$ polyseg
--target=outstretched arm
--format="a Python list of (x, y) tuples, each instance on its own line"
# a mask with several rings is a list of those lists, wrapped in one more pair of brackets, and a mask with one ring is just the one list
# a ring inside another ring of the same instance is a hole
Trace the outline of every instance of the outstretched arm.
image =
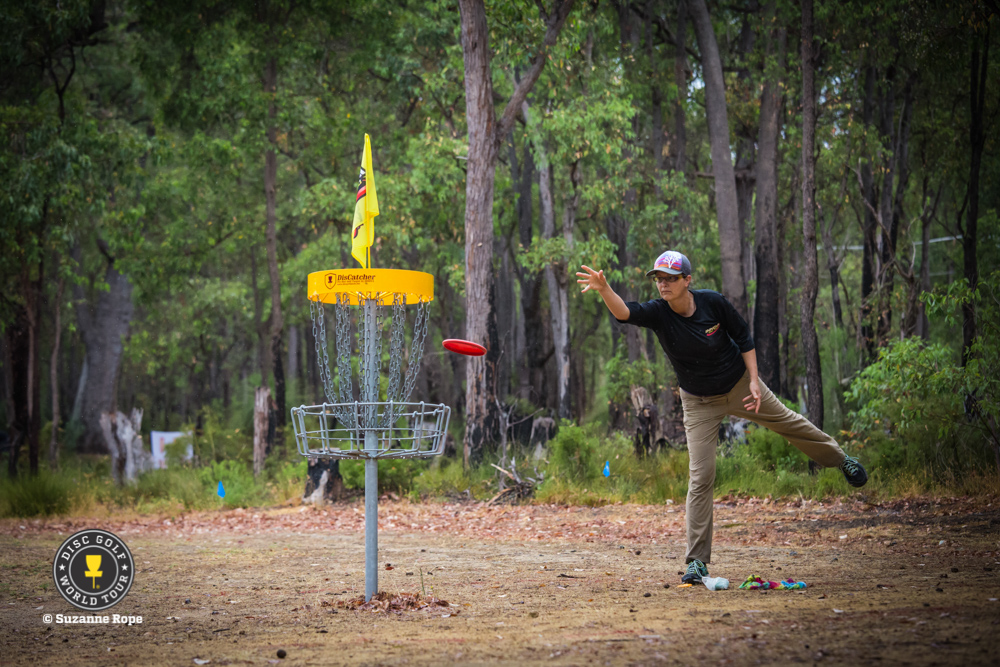
[(583, 264), (581, 272), (576, 272), (578, 284), (584, 285), (580, 293), (584, 293), (592, 289), (598, 292), (601, 296), (609, 310), (618, 320), (625, 321), (629, 320), (630, 312), (624, 301), (610, 286), (605, 278), (603, 270), (597, 271)]

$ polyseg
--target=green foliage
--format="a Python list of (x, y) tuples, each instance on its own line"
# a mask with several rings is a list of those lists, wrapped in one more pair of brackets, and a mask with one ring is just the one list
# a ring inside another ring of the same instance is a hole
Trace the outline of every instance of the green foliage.
[(1000, 449), (1000, 434), (997, 430), (1000, 419), (1000, 269), (982, 278), (977, 290), (970, 289), (967, 281), (961, 280), (922, 296), (930, 314), (943, 315), (947, 324), (955, 325), (958, 308), (972, 307), (976, 315), (977, 335), (972, 345), (964, 368), (955, 372), (957, 387), (963, 395), (973, 397), (971, 408), (986, 436)]
[(549, 452), (548, 457), (550, 474), (555, 478), (566, 477), (578, 483), (599, 479), (604, 461), (599, 459), (603, 449), (601, 440), (582, 427), (563, 421), (556, 435), (548, 444)]
[(767, 429), (758, 427), (753, 427), (748, 430), (746, 447), (757, 461), (767, 468), (784, 473), (795, 471), (806, 471), (809, 458), (783, 437)]
[[(215, 462), (198, 470), (198, 478), (204, 489), (209, 490), (219, 503), (227, 507), (246, 507), (259, 504), (265, 499), (265, 492), (254, 478), (252, 468), (238, 461), (228, 461)], [(220, 481), (225, 489), (225, 498), (217, 498), (217, 488)]]
[[(596, 505), (618, 502), (662, 503), (668, 498), (682, 497), (687, 487), (687, 455), (671, 452), (641, 460), (635, 457), (630, 440), (622, 433), (603, 435), (595, 427), (580, 427), (564, 421), (554, 439), (549, 443), (548, 464), (545, 470), (545, 480), (534, 495), (539, 502)], [(603, 470), (606, 462), (611, 474), (605, 478)]]
[(43, 473), (32, 477), (23, 476), (16, 479), (0, 481), (0, 517), (28, 517), (64, 514), (71, 508), (74, 491), (74, 484), (63, 475)]
[(467, 470), (459, 458), (448, 459), (440, 457), (433, 460), (413, 481), (412, 497), (421, 498), (477, 499), (481, 500), (490, 498), (496, 491), (495, 483), (496, 471), (487, 463)]
[(672, 370), (662, 361), (640, 359), (634, 362), (629, 362), (626, 357), (627, 353), (624, 346), (620, 346), (616, 354), (605, 364), (605, 371), (607, 375), (607, 384), (608, 400), (617, 403), (628, 403), (631, 399), (631, 387), (638, 386), (647, 388), (655, 400), (661, 391), (670, 391), (668, 383), (672, 378)]
[(968, 375), (957, 363), (952, 350), (940, 344), (925, 344), (921, 339), (908, 339), (892, 343), (881, 350), (878, 361), (866, 368), (855, 380), (847, 393), (848, 402), (855, 407), (849, 415), (850, 425), (859, 447), (867, 449), (874, 468), (899, 468), (914, 470), (924, 466), (940, 473), (949, 469), (960, 470), (983, 465), (986, 452), (983, 436), (965, 420), (963, 402)]
[[(427, 469), (429, 464), (426, 459), (387, 459), (378, 462), (379, 493), (393, 492), (400, 494), (408, 494), (414, 489), (417, 476)], [(354, 489), (364, 489), (365, 473), (365, 462), (361, 460), (342, 460), (339, 467), (345, 488)]]

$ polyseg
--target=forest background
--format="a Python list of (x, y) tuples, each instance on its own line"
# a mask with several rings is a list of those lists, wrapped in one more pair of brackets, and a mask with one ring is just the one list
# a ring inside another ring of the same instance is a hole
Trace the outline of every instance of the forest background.
[[(288, 408), (324, 400), (305, 282), (311, 271), (352, 267), (349, 237), (364, 133), (371, 134), (381, 214), (375, 221), (374, 266), (425, 271), (437, 277), (424, 362), (413, 396), (453, 407), (452, 452), (442, 461), (384, 465), (381, 484), (400, 493), (489, 497), (497, 491), (495, 463), (533, 477), (537, 499), (574, 502), (657, 501), (684, 496), (686, 462), (675, 379), (652, 335), (614, 322), (598, 298), (576, 294), (573, 273), (582, 262), (603, 269), (626, 300), (656, 297), (645, 271), (665, 248), (679, 249), (693, 260), (694, 286), (724, 292), (752, 326), (763, 381), (871, 467), (874, 493), (996, 491), (1000, 466), (1000, 264), (997, 3), (649, 0), (644, 2), (257, 0), (42, 0), (4, 3), (0, 12), (0, 321), (7, 480), (0, 488), (0, 514), (64, 512), (96, 501), (176, 510), (212, 502), (215, 481), (226, 479), (229, 505), (299, 496), (307, 473), (293, 446)], [(720, 460), (718, 492), (846, 494), (834, 470), (809, 476), (805, 458), (777, 436), (754, 430)], [(186, 430), (171, 466), (121, 488), (110, 486), (100, 413), (143, 409), (142, 430)], [(274, 402), (268, 466), (255, 478), (251, 470), (255, 390), (267, 385)], [(477, 339), (489, 352), (478, 360), (439, 352), (442, 338)], [(558, 428), (543, 456), (533, 459), (529, 433), (542, 418)], [(334, 465), (330, 495), (361, 484), (360, 468)], [(612, 479), (599, 476), (604, 460), (616, 461)], [(189, 443), (195, 460), (177, 463)]]

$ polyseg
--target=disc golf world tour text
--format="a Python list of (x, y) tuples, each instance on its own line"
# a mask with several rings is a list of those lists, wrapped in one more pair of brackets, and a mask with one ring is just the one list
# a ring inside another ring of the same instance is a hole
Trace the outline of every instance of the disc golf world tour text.
[[(111, 589), (99, 595), (91, 595), (76, 589), (69, 577), (68, 573), (60, 575), (60, 585), (64, 586), (64, 591), (76, 601), (80, 601), (84, 604), (96, 606), (99, 598), (105, 604), (111, 599), (116, 599), (125, 589), (129, 580), (127, 574), (120, 574), (119, 579)], [(109, 551), (119, 560), (126, 560), (127, 556), (124, 548), (117, 540), (101, 535), (93, 536), (93, 543), (90, 535), (85, 535), (65, 546), (60, 556), (68, 567), (73, 554), (78, 550), (95, 544)]]

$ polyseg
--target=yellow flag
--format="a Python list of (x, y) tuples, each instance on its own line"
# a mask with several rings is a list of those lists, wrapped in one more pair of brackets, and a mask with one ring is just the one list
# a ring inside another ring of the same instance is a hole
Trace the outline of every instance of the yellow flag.
[(374, 217), (379, 215), (379, 209), (372, 165), (372, 155), (369, 135), (365, 133), (365, 142), (352, 229), (352, 256), (361, 264), (362, 268), (369, 268), (369, 248), (374, 244)]

